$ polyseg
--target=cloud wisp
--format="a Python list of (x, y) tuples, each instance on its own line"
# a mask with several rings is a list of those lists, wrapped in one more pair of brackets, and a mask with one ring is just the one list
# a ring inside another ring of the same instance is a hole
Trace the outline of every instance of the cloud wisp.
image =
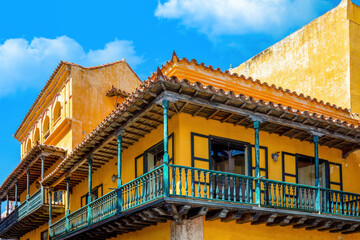
[(13, 93), (20, 89), (22, 90), (29, 89), (39, 89), (49, 77), (55, 66), (62, 60), (74, 62), (84, 66), (94, 66), (120, 60), (125, 57), (131, 67), (135, 67), (144, 61), (142, 56), (137, 55), (134, 45), (131, 41), (123, 40), (115, 40), (106, 44), (103, 49), (89, 50), (87, 53), (80, 44), (73, 39), (66, 36), (63, 36), (52, 39), (46, 38), (34, 38), (30, 42), (23, 38), (9, 39), (0, 44), (0, 97)]
[(318, 15), (319, 11), (325, 8), (329, 3), (325, 0), (319, 0), (317, 1), (309, 0), (219, 0), (167, 0), (163, 3), (159, 2), (155, 14), (158, 18), (173, 19), (178, 20), (187, 27), (196, 29), (200, 32), (207, 34), (210, 38), (222, 35), (234, 35), (255, 34), (259, 33), (264, 34), (278, 34), (286, 31), (294, 27), (303, 25)]

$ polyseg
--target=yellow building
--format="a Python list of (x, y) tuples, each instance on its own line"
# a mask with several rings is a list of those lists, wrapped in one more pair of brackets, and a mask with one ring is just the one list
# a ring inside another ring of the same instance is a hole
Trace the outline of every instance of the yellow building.
[[(360, 129), (355, 110), (360, 106), (357, 102), (356, 19), (360, 17), (359, 7), (345, 0), (338, 7), (236, 68), (225, 72), (194, 60), (180, 59), (174, 53), (171, 59), (143, 83), (124, 61), (88, 68), (61, 61), (14, 135), (21, 142), (22, 160), (0, 187), (0, 201), (16, 202), (17, 207), (0, 221), (0, 237), (25, 239), (91, 239), (278, 239), (360, 239), (360, 174)], [(261, 80), (243, 77), (239, 74), (253, 75)]]

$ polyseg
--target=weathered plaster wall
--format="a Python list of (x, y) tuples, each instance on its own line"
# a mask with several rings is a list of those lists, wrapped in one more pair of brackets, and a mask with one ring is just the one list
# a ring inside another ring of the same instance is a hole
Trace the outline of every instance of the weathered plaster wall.
[(73, 147), (75, 147), (110, 113), (114, 108), (113, 100), (105, 95), (113, 86), (130, 93), (136, 89), (141, 82), (134, 72), (130, 68), (126, 62), (122, 61), (111, 65), (94, 69), (86, 69), (74, 66), (72, 66), (71, 72), (73, 95), (73, 117), (72, 115), (73, 123)]
[[(355, 97), (358, 95), (351, 90), (356, 81), (350, 69), (350, 54), (355, 53), (350, 50), (349, 38), (360, 39), (354, 35), (359, 35), (359, 31), (355, 31), (354, 27), (349, 27), (349, 22), (347, 17), (348, 11), (348, 6), (352, 7), (354, 5), (348, 0), (343, 0), (340, 5), (325, 14), (279, 42), (260, 53), (232, 70), (233, 72), (254, 78), (272, 84), (314, 97), (344, 107), (350, 108), (356, 112), (360, 112), (360, 106), (357, 106), (357, 102), (351, 101), (351, 97)], [(353, 45), (353, 50), (358, 47)], [(353, 66), (353, 70), (358, 67)], [(360, 44), (354, 42), (354, 45)]]

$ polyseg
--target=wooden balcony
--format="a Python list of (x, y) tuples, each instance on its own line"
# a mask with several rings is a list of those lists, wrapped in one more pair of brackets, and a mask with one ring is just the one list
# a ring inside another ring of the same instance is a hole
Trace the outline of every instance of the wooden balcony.
[[(207, 221), (219, 219), (224, 222), (235, 221), (240, 224), (249, 222), (253, 225), (262, 224), (269, 226), (289, 226), (311, 230), (351, 233), (360, 231), (360, 214), (359, 209), (360, 195), (352, 193), (321, 188), (252, 177), (229, 173), (174, 165), (163, 165), (143, 175), (72, 213), (50, 226), (51, 239), (81, 239), (85, 238), (102, 239), (133, 231), (139, 230), (145, 227), (169, 220), (181, 223), (183, 219), (192, 219), (203, 215)], [(256, 193), (256, 186), (260, 186), (260, 194)], [(168, 169), (168, 174), (163, 173)], [(320, 199), (316, 197), (317, 192)]]
[[(49, 210), (48, 193), (47, 189), (41, 188), (35, 193), (21, 204), (5, 218), (0, 222), (0, 238), (9, 239), (7, 238), (16, 239), (44, 224), (48, 222), (49, 218)], [(52, 203), (53, 209), (52, 213), (54, 217), (64, 212), (64, 203), (63, 199), (59, 199), (59, 201)]]

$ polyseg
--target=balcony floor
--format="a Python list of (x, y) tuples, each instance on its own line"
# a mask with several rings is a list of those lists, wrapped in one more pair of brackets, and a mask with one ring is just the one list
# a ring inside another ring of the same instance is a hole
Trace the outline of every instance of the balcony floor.
[[(48, 222), (49, 220), (49, 207), (46, 203), (33, 211), (21, 219), (15, 221), (0, 233), (0, 238), (9, 239), (17, 239), (29, 232)], [(55, 217), (59, 215), (64, 213), (65, 211), (64, 207), (59, 207), (53, 204), (52, 209), (52, 216)], [(3, 221), (7, 221), (6, 217)]]
[(140, 230), (146, 227), (171, 220), (175, 221), (177, 224), (181, 224), (184, 219), (193, 219), (199, 217), (204, 216), (206, 221), (211, 221), (220, 219), (223, 222), (236, 221), (237, 224), (251, 223), (252, 225), (265, 224), (270, 227), (277, 226), (292, 227), (296, 229), (316, 230), (321, 231), (340, 232), (346, 234), (353, 233), (359, 231), (360, 222), (360, 218), (355, 218), (316, 213), (275, 208), (260, 207), (253, 205), (216, 201), (202, 200), (195, 200), (187, 198), (170, 197), (168, 198), (162, 198), (130, 210), (126, 211), (102, 221), (76, 231), (64, 236), (60, 236), (52, 239), (105, 239), (132, 232)]

